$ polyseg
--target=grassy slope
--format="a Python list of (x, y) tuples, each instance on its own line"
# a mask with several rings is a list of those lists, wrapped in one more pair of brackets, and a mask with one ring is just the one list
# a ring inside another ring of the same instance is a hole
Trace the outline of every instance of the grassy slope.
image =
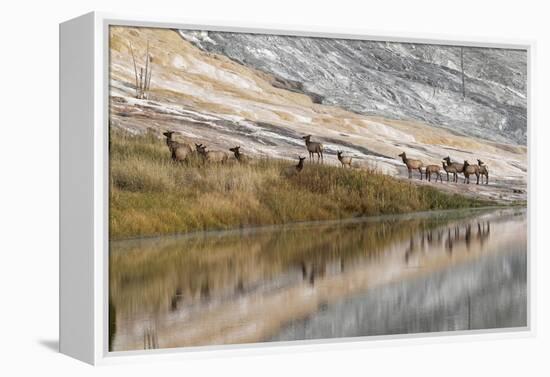
[(323, 220), (434, 209), (444, 209), (486, 206), (493, 203), (445, 193), (431, 187), (422, 187), (371, 171), (343, 169), (335, 166), (307, 164), (301, 173), (291, 177), (282, 177), (281, 172), (291, 162), (276, 160), (258, 160), (244, 166), (233, 162), (225, 165), (175, 164), (170, 161), (168, 149), (163, 141), (152, 135), (134, 136), (118, 130), (111, 131), (110, 150), (110, 239), (188, 232), (198, 230), (230, 228), (312, 220)]

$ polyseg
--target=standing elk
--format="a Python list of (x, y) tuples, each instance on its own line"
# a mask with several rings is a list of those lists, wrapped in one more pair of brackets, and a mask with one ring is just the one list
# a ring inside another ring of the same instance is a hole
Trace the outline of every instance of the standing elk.
[(458, 173), (463, 173), (464, 165), (459, 163), (453, 163), (450, 158), (449, 156), (448, 156), (443, 159), (447, 163), (447, 167), (446, 171), (448, 171), (448, 173), (453, 172), (453, 182), (458, 182)]
[(453, 182), (457, 182), (458, 178), (458, 174), (457, 170), (455, 166), (451, 166), (447, 165), (446, 161), (442, 161), (442, 166), (447, 175), (447, 180), (449, 183), (449, 174), (453, 174)]
[(166, 144), (171, 154), (172, 161), (179, 162), (187, 161), (194, 153), (193, 149), (189, 145), (177, 142), (172, 137), (175, 131), (167, 131), (162, 134), (166, 137)]
[(438, 177), (442, 183), (442, 179), (441, 168), (437, 165), (427, 165), (425, 169), (425, 176), (428, 181), (431, 182), (431, 178), (432, 174), (436, 174), (436, 178), (435, 183), (436, 181), (437, 183)]
[(422, 161), (414, 159), (410, 159), (406, 157), (406, 153), (402, 151), (402, 153), (398, 155), (398, 156), (402, 158), (403, 161), (407, 167), (409, 176), (409, 179), (413, 178), (412, 177), (412, 170), (418, 170), (420, 174), (420, 177), (421, 181), (423, 177), (422, 169), (423, 165)]
[(318, 163), (320, 159), (324, 162), (323, 153), (323, 146), (322, 144), (318, 142), (314, 142), (310, 141), (312, 135), (308, 135), (301, 138), (305, 140), (305, 144), (307, 149), (309, 153), (310, 160), (312, 160), (315, 153), (316, 154), (317, 154), (318, 159), (317, 160)]
[(464, 165), (463, 172), (465, 177), (464, 179), (464, 183), (470, 183), (470, 175), (474, 175), (475, 174), (477, 178), (477, 180), (476, 184), (479, 184), (480, 173), (480, 169), (478, 165), (470, 165), (467, 160), (464, 161)]
[(342, 167), (346, 167), (347, 165), (350, 169), (352, 166), (352, 157), (350, 157), (342, 156), (343, 151), (337, 151), (337, 156), (342, 165)]
[(483, 185), (483, 176), (485, 176), (486, 180), (485, 184), (488, 184), (489, 178), (489, 171), (488, 167), (484, 162), (479, 159), (477, 160), (478, 162), (479, 170), (481, 177), (481, 182)]

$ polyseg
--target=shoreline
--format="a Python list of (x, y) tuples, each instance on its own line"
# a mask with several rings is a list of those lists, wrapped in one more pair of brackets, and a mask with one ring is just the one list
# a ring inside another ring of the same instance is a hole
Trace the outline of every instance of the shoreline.
[(494, 206), (474, 207), (469, 207), (453, 209), (425, 210), (401, 213), (366, 216), (341, 218), (343, 219), (301, 221), (264, 225), (246, 226), (228, 229), (221, 229), (199, 230), (188, 232), (130, 237), (126, 238), (121, 238), (109, 239), (109, 244), (136, 241), (145, 241), (159, 239), (179, 239), (192, 238), (201, 235), (207, 236), (220, 235), (251, 234), (265, 231), (280, 230), (289, 227), (303, 227), (325, 225), (338, 225), (381, 221), (388, 220), (407, 220), (432, 217), (434, 214), (441, 215), (448, 213), (489, 211), (501, 209), (525, 209), (528, 207), (522, 204), (518, 205), (512, 204), (507, 205), (499, 204)]

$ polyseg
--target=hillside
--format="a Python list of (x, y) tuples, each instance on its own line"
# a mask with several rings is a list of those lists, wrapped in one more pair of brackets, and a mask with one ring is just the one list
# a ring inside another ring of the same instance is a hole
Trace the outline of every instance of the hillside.
[[(158, 136), (164, 130), (175, 130), (186, 141), (206, 144), (210, 149), (226, 149), (240, 144), (243, 151), (251, 156), (290, 159), (306, 154), (301, 136), (308, 134), (325, 145), (327, 163), (338, 164), (335, 156), (337, 149), (354, 158), (354, 166), (374, 169), (393, 176), (405, 176), (404, 163), (396, 156), (404, 150), (409, 157), (422, 159), (425, 163), (440, 164), (442, 157), (449, 155), (455, 161), (483, 159), (491, 168), (491, 184), (486, 188), (468, 187), (468, 191), (481, 191), (483, 195), (503, 198), (524, 199), (527, 173), (527, 155), (521, 133), (511, 132), (509, 138), (499, 136), (497, 141), (463, 135), (450, 128), (446, 120), (437, 118), (443, 113), (457, 121), (461, 118), (445, 107), (458, 102), (454, 96), (442, 107), (431, 108), (420, 101), (424, 109), (416, 115), (410, 112), (419, 105), (404, 106), (404, 99), (390, 111), (372, 111), (352, 108), (361, 103), (384, 108), (376, 103), (387, 101), (381, 93), (371, 92), (369, 100), (357, 101), (358, 95), (356, 90), (330, 89), (330, 80), (313, 79), (317, 86), (288, 79), (272, 65), (260, 67), (258, 60), (240, 62), (225, 48), (221, 54), (211, 46), (221, 46), (221, 37), (211, 34), (183, 38), (181, 32), (163, 29), (111, 27), (111, 126), (137, 133), (152, 129)], [(471, 67), (469, 73), (488, 78), (479, 81), (477, 93), (495, 94), (485, 107), (472, 106), (468, 113), (494, 114), (486, 108), (501, 108), (494, 101), (513, 104), (505, 111), (522, 106), (522, 73), (515, 74), (521, 67), (521, 59), (509, 58), (498, 64), (509, 66), (500, 77), (494, 77), (498, 71)], [(148, 41), (153, 59), (151, 91), (148, 99), (134, 99), (134, 71), (130, 48), (131, 42), (138, 62), (143, 61)], [(384, 86), (400, 98), (405, 87), (401, 81), (393, 83), (387, 81), (391, 73), (379, 73), (378, 91)], [(363, 80), (358, 76), (349, 82), (352, 88), (356, 86), (374, 87), (371, 78)], [(399, 73), (394, 68), (396, 80), (406, 72), (420, 78), (419, 63)], [(307, 78), (307, 67), (290, 62), (294, 74)], [(331, 58), (334, 76), (346, 65)], [(409, 87), (411, 98), (425, 98), (422, 90)], [(328, 59), (335, 54), (328, 50), (331, 45), (326, 43), (327, 54), (318, 54), (318, 60)], [(466, 190), (465, 185), (439, 185), (455, 191)], [(226, 40), (225, 46), (237, 46), (236, 41)], [(497, 54), (484, 53), (495, 61), (499, 61)], [(472, 132), (488, 133), (479, 125)], [(452, 72), (442, 64), (436, 71)], [(388, 64), (392, 60), (380, 57), (380, 64)], [(466, 114), (464, 118), (465, 128), (469, 119), (477, 118)], [(504, 85), (509, 75), (517, 78)], [(433, 53), (444, 61), (443, 52)], [(208, 37), (215, 41), (205, 45)], [(376, 55), (377, 48), (368, 53)], [(520, 187), (519, 194), (513, 192)]]

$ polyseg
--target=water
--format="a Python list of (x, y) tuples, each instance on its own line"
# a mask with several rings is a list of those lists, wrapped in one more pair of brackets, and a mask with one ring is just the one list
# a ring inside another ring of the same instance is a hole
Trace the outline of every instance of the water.
[(525, 326), (527, 317), (526, 214), (524, 209), (494, 209), (490, 210), (449, 211), (337, 222), (303, 224), (225, 232), (199, 233), (185, 236), (112, 242), (110, 246), (110, 347), (111, 351), (290, 340)]

